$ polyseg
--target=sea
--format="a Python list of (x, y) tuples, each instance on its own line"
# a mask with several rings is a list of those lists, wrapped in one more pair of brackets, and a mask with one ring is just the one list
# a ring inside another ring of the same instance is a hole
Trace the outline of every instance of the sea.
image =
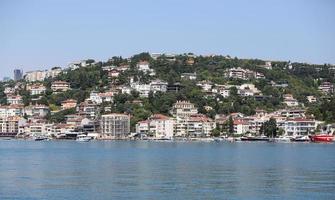
[(14, 140), (0, 140), (0, 199), (5, 200), (9, 199), (30, 200), (42, 199), (49, 200), (71, 199), (75, 200), (88, 199), (170, 199), (295, 199), (299, 200), (314, 199), (335, 199), (335, 144), (293, 143), (241, 142), (210, 142), (182, 141), (178, 142), (160, 141), (93, 141), (87, 142), (65, 141), (36, 141)]

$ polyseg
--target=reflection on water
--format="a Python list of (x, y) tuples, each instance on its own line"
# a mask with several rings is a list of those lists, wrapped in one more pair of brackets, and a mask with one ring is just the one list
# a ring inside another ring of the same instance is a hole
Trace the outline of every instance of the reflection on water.
[(335, 184), (335, 144), (284, 144), (262, 143), (235, 143), (165, 142), (131, 142), (115, 141), (80, 143), (72, 141), (45, 141), (41, 142), (13, 141), (0, 141), (0, 199), (330, 199), (334, 198)]

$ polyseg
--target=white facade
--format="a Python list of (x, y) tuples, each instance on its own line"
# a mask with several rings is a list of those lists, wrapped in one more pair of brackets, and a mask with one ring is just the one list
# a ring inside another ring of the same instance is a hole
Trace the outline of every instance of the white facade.
[(194, 104), (189, 102), (190, 101), (177, 101), (174, 105), (171, 112), (173, 116), (178, 117), (188, 117), (190, 116), (198, 113), (198, 111)]
[(66, 91), (70, 89), (70, 84), (68, 82), (62, 81), (54, 81), (51, 86), (51, 89), (54, 91), (62, 91), (62, 92)]
[(152, 116), (148, 119), (148, 120), (137, 123), (136, 128), (136, 132), (139, 133), (145, 133), (151, 135), (155, 138), (160, 139), (172, 139), (174, 135), (174, 128), (175, 120), (166, 116), (160, 114), (156, 114)]
[(11, 105), (15, 105), (22, 104), (22, 97), (19, 95), (11, 95), (7, 96), (7, 103)]
[(160, 80), (155, 80), (151, 82), (150, 85), (150, 91), (153, 91), (154, 93), (159, 91), (161, 92), (165, 92), (167, 91), (167, 87), (168, 83)]
[(101, 115), (101, 123), (100, 125), (101, 129), (101, 133), (104, 135), (113, 137), (117, 138), (124, 137), (128, 136), (130, 132), (130, 119), (129, 115), (112, 113), (114, 114)]
[(38, 71), (34, 71), (26, 72), (25, 76), (25, 80), (29, 82), (41, 81), (45, 81), (44, 80), (47, 76), (47, 71), (45, 70), (36, 70)]

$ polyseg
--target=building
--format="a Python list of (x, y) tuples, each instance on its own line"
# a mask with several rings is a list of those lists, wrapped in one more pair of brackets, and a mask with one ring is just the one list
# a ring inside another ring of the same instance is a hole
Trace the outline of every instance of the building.
[(198, 111), (194, 104), (189, 102), (190, 101), (177, 101), (173, 106), (172, 111), (171, 109), (171, 114), (176, 117), (178, 117), (185, 118), (198, 113)]
[(145, 73), (150, 73), (151, 76), (154, 76), (155, 74), (154, 70), (152, 69), (150, 69), (149, 64), (149, 62), (147, 61), (142, 61), (138, 62), (136, 66), (138, 70), (139, 70)]
[(197, 76), (197, 74), (195, 73), (182, 73), (181, 76), (182, 79), (195, 80), (196, 80)]
[(314, 96), (308, 96), (306, 97), (308, 102), (310, 103), (314, 103), (317, 102), (317, 98)]
[(226, 75), (228, 78), (241, 79), (245, 80), (247, 79), (246, 74), (246, 70), (243, 69), (239, 67), (238, 68), (234, 68), (228, 69)]
[(49, 77), (54, 78), (58, 76), (62, 71), (61, 67), (53, 67), (51, 70), (47, 71), (47, 77)]
[(189, 117), (188, 117), (186, 122), (187, 124), (187, 135), (191, 137), (206, 137), (210, 136), (214, 128), (215, 130), (216, 126), (216, 123), (210, 118), (202, 114), (196, 114)]
[(61, 105), (63, 110), (68, 109), (75, 108), (77, 105), (77, 101), (73, 99), (68, 99), (63, 101), (62, 100)]
[(148, 97), (150, 92), (151, 88), (150, 84), (141, 84), (137, 82), (132, 82), (134, 83), (131, 83), (130, 87), (134, 90), (140, 93), (138, 94), (142, 97)]
[(234, 134), (238, 134), (238, 135), (247, 133), (249, 130), (249, 123), (247, 121), (240, 119), (236, 119), (233, 121), (234, 129)]
[(285, 104), (289, 107), (294, 107), (299, 105), (299, 102), (294, 98), (292, 94), (285, 94), (283, 97), (284, 101), (282, 102)]
[(231, 68), (226, 71), (226, 77), (236, 79), (241, 79), (246, 80), (254, 78), (257, 79), (263, 79), (265, 78), (264, 74), (257, 72), (246, 69), (243, 69), (239, 67), (237, 68)]
[(10, 117), (0, 118), (0, 134), (18, 134), (19, 130), (19, 123), (22, 121), (20, 117), (16, 116), (8, 116)]
[(33, 84), (31, 85), (27, 85), (27, 90), (31, 92), (29, 93), (32, 95), (39, 95), (43, 94), (46, 90), (46, 87), (42, 84)]
[(7, 96), (10, 95), (14, 95), (16, 90), (14, 89), (16, 88), (10, 87), (5, 87), (4, 92)]
[(203, 91), (207, 92), (211, 91), (212, 87), (213, 87), (213, 83), (211, 81), (203, 80), (205, 81), (201, 81), (197, 83), (197, 86), (201, 87)]
[(97, 104), (89, 100), (87, 100), (85, 101), (80, 103), (77, 109), (78, 113), (82, 116), (86, 117), (87, 118), (93, 119), (95, 118), (97, 113), (98, 113), (98, 108)]
[(45, 105), (32, 105), (24, 107), (23, 111), (24, 115), (38, 117), (43, 117), (47, 116), (47, 115), (50, 111), (49, 107)]
[(64, 92), (70, 89), (70, 84), (68, 82), (62, 81), (54, 81), (51, 86), (51, 88), (53, 91), (57, 91), (60, 92), (58, 91)]
[(227, 96), (228, 98), (230, 94), (230, 90), (231, 86), (225, 85), (215, 85), (215, 86), (212, 90), (213, 93), (219, 94), (226, 98)]
[(142, 121), (137, 123), (136, 126), (136, 133), (147, 134), (152, 137), (159, 139), (172, 139), (174, 135), (174, 128), (175, 120), (171, 118), (161, 114), (155, 114), (148, 118), (148, 120)]
[(157, 80), (152, 81), (150, 84), (150, 91), (153, 91), (154, 93), (157, 92), (165, 92), (167, 91), (167, 87), (168, 83), (157, 79)]
[(242, 84), (242, 85), (238, 87), (238, 94), (241, 96), (253, 96), (257, 94), (261, 94), (261, 91), (256, 88), (255, 85), (251, 84)]
[(11, 116), (22, 116), (23, 114), (23, 105), (11, 105), (7, 106), (0, 106), (0, 118), (3, 118)]
[(45, 70), (36, 70), (38, 71), (34, 71), (26, 72), (25, 76), (25, 80), (29, 82), (41, 81), (45, 81), (44, 80), (47, 76), (47, 71)]
[(285, 135), (293, 136), (300, 135), (307, 135), (312, 133), (315, 132), (316, 129), (319, 122), (316, 121), (312, 119), (300, 118), (295, 118), (291, 119), (288, 119), (279, 127), (285, 130)]
[(130, 117), (128, 116), (130, 115), (113, 113), (113, 114), (102, 115), (101, 118), (100, 126), (101, 128), (101, 132), (104, 136), (116, 138), (124, 138), (128, 136), (130, 132)]
[(332, 83), (328, 82), (323, 82), (318, 88), (322, 93), (326, 94), (330, 94), (334, 92), (334, 85)]
[(139, 70), (145, 72), (149, 72), (150, 70), (149, 66), (149, 62), (147, 61), (141, 61), (136, 64), (138, 65), (136, 65)]
[(174, 128), (174, 136), (177, 137), (203, 137), (210, 136), (211, 132), (215, 129), (216, 125), (215, 121), (209, 118), (202, 114), (194, 114), (184, 118), (177, 117), (176, 120)]
[(23, 71), (20, 69), (14, 69), (14, 81), (17, 81), (22, 79), (23, 77)]
[(11, 105), (15, 105), (22, 104), (23, 100), (22, 102), (22, 96), (18, 95), (8, 95), (7, 98), (7, 103)]

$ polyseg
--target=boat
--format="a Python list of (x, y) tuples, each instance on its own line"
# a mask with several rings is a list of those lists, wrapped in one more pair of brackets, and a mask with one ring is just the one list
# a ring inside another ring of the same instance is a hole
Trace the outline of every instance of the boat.
[(43, 141), (49, 139), (47, 137), (37, 136), (39, 137), (35, 137), (34, 140), (35, 141)]
[(282, 136), (274, 138), (274, 142), (291, 142), (291, 137), (287, 136)]
[(305, 136), (300, 136), (292, 137), (291, 140), (293, 142), (309, 142), (310, 140), (310, 139), (307, 135)]
[(241, 141), (269, 141), (270, 139), (268, 137), (264, 136), (243, 136), (242, 138), (241, 136)]
[(87, 142), (93, 139), (91, 138), (93, 137), (88, 136), (84, 134), (81, 134), (77, 136), (76, 141), (81, 142)]
[(312, 142), (333, 142), (334, 140), (334, 136), (332, 135), (324, 134), (320, 134), (318, 135), (310, 135), (309, 137)]

